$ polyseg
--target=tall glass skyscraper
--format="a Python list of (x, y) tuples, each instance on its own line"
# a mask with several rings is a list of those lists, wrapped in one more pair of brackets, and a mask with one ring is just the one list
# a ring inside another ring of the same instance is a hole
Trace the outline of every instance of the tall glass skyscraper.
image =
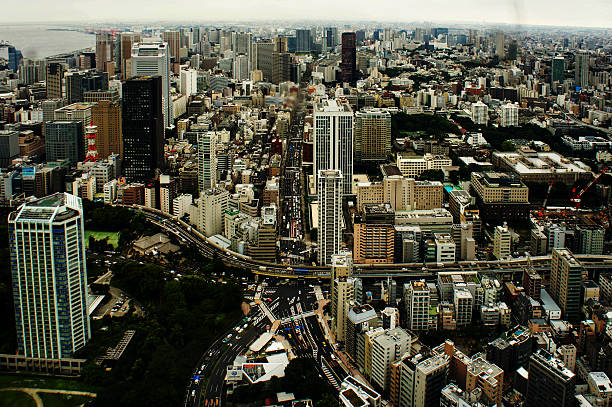
[(56, 359), (72, 357), (74, 353), (85, 345), (91, 336), (87, 302), (87, 278), (84, 233), (83, 211), (81, 198), (65, 193), (59, 193), (28, 202), (9, 215), (9, 241), (18, 349), (25, 357)]

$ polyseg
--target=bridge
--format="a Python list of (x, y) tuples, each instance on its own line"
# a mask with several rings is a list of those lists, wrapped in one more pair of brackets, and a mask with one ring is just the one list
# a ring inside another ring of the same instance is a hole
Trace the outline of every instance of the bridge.
[[(226, 266), (244, 270), (265, 277), (297, 279), (330, 279), (331, 272), (330, 267), (305, 265), (286, 265), (262, 261), (231, 251), (219, 246), (203, 235), (192, 226), (173, 216), (157, 210), (138, 205), (121, 205), (143, 212), (147, 219), (167, 232), (175, 235), (184, 243), (191, 243), (198, 249), (203, 256), (210, 259), (219, 258)], [(461, 272), (474, 271), (495, 274), (503, 280), (511, 280), (521, 273), (531, 263), (534, 270), (545, 276), (550, 272), (551, 262), (551, 255), (546, 256), (520, 257), (507, 260), (481, 261), (464, 261), (452, 263), (405, 263), (383, 264), (354, 264), (354, 276), (361, 278), (383, 278), (387, 277), (415, 279), (436, 279), (438, 272)], [(576, 254), (575, 256), (591, 274), (612, 271), (612, 255), (603, 255)]]

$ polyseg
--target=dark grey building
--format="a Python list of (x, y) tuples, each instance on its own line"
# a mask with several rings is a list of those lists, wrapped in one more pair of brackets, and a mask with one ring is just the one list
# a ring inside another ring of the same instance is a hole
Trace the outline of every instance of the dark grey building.
[(164, 143), (164, 131), (162, 109), (162, 80), (160, 76), (145, 76), (130, 79), (123, 83), (122, 123), (123, 141), (123, 168), (124, 174), (129, 181), (147, 181), (154, 178), (156, 170), (164, 167), (163, 147)]
[(93, 91), (108, 91), (108, 72), (102, 72), (88, 71), (86, 72), (77, 72), (69, 73), (66, 77), (66, 97), (69, 104), (84, 101), (84, 92)]
[(525, 406), (550, 407), (569, 407), (575, 405), (575, 395), (576, 375), (563, 365), (562, 362), (544, 351), (541, 350), (531, 356), (529, 367), (528, 386)]
[(312, 44), (311, 34), (310, 30), (306, 29), (296, 29), (296, 52), (310, 52)]
[(84, 142), (83, 127), (81, 121), (71, 121), (59, 120), (49, 122), (45, 124), (45, 142), (46, 158), (48, 162), (60, 160), (69, 159), (72, 165), (83, 160), (85, 151)]
[(19, 145), (19, 134), (17, 131), (9, 130), (0, 130), (0, 167), (5, 167), (9, 166), (12, 160), (18, 157), (20, 152)]

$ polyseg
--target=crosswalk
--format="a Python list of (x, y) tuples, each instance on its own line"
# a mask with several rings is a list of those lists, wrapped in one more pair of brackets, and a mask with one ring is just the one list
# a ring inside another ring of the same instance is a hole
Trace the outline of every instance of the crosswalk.
[(341, 388), (334, 376), (331, 373), (327, 366), (323, 363), (321, 363), (321, 367), (325, 375), (329, 381), (336, 389), (336, 390), (340, 391)]

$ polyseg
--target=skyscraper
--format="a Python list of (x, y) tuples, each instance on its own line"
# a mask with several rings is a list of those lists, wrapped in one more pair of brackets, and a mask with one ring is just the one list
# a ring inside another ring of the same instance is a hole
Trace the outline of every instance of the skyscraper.
[(71, 72), (67, 74), (65, 78), (66, 84), (66, 98), (69, 104), (77, 102), (83, 102), (85, 92), (94, 91), (104, 91), (108, 90), (108, 72), (100, 72), (88, 71), (86, 72)]
[(120, 68), (122, 73), (123, 79), (127, 79), (131, 74), (131, 68), (129, 64), (131, 58), (132, 48), (135, 43), (141, 42), (141, 35), (138, 33), (128, 32), (124, 32), (120, 34)]
[(575, 395), (576, 375), (569, 370), (561, 361), (555, 358), (543, 350), (540, 350), (531, 356), (529, 365), (528, 386), (525, 405), (529, 406), (552, 407), (569, 407), (575, 405)]
[(75, 352), (84, 346), (91, 336), (87, 300), (87, 279), (82, 202), (80, 198), (66, 193), (59, 193), (23, 204), (18, 210), (9, 214), (9, 241), (18, 348), (20, 353), (27, 357), (59, 359), (72, 357)]
[(63, 96), (63, 80), (65, 69), (63, 64), (54, 62), (55, 63), (49, 63), (46, 68), (46, 81), (47, 99), (61, 99)]
[(310, 30), (306, 29), (296, 29), (296, 52), (311, 52), (311, 42), (312, 44), (311, 34)]
[(98, 153), (101, 158), (105, 158), (112, 154), (119, 154), (123, 157), (121, 121), (121, 104), (119, 101), (101, 100), (94, 104), (92, 111), (92, 124), (97, 126), (97, 132), (96, 145)]
[(364, 161), (382, 161), (386, 160), (391, 151), (391, 116), (389, 112), (379, 109), (370, 109), (355, 113), (355, 128), (354, 132), (355, 146), (355, 160), (359, 162)]
[(165, 31), (162, 34), (162, 39), (164, 43), (167, 43), (168, 48), (168, 52), (169, 58), (172, 58), (174, 62), (179, 62), (180, 38), (180, 32), (175, 30)]
[(584, 88), (588, 86), (589, 82), (589, 71), (590, 57), (588, 51), (579, 51), (575, 56), (575, 85)]
[(342, 34), (342, 48), (341, 71), (342, 82), (349, 83), (355, 82), (357, 78), (356, 73), (357, 73), (356, 64), (356, 34), (353, 32), (346, 32)]
[(564, 83), (565, 77), (565, 58), (558, 56), (552, 59), (551, 68), (551, 84), (554, 84), (555, 82)]
[(78, 121), (51, 121), (45, 124), (45, 140), (46, 158), (48, 162), (67, 159), (74, 165), (83, 160), (85, 156), (84, 137), (82, 129), (82, 124)]
[(573, 255), (569, 249), (561, 248), (554, 248), (552, 253), (550, 283), (550, 295), (557, 303), (561, 309), (564, 318), (572, 322), (578, 321), (580, 317), (580, 293), (583, 273), (584, 269), (582, 265)]
[(495, 36), (495, 44), (496, 54), (499, 58), (500, 60), (504, 59), (506, 55), (505, 52), (505, 37), (503, 32), (497, 32)]
[(131, 67), (131, 76), (152, 76), (159, 75), (161, 78), (162, 102), (163, 123), (164, 127), (170, 127), (173, 122), (173, 104), (170, 95), (170, 81), (169, 77), (170, 67), (170, 51), (167, 43), (155, 42), (151, 43), (137, 43), (132, 46)]
[(97, 33), (96, 36), (96, 50), (95, 54), (96, 68), (99, 71), (105, 71), (105, 63), (113, 59), (113, 38), (112, 34), (108, 33)]
[(315, 177), (321, 171), (331, 169), (340, 170), (343, 177), (342, 195), (352, 194), (353, 158), (353, 113), (349, 105), (332, 99), (325, 99), (314, 107), (314, 137), (315, 141), (314, 168)]
[(342, 192), (343, 176), (340, 170), (327, 169), (318, 172), (318, 181), (319, 185), (318, 192), (318, 215), (319, 221), (318, 244), (318, 261), (320, 265), (325, 265), (330, 264), (333, 255), (340, 252), (342, 241)]
[(127, 80), (123, 85), (122, 123), (123, 139), (123, 167), (125, 176), (131, 181), (135, 180), (146, 181), (152, 179), (155, 175), (155, 170), (164, 166), (163, 148), (164, 142), (164, 133), (162, 111), (162, 78), (158, 76), (152, 77), (138, 77)]
[(215, 187), (217, 182), (217, 170), (216, 147), (217, 134), (213, 131), (198, 133), (197, 137), (198, 159), (198, 185), (200, 192)]

